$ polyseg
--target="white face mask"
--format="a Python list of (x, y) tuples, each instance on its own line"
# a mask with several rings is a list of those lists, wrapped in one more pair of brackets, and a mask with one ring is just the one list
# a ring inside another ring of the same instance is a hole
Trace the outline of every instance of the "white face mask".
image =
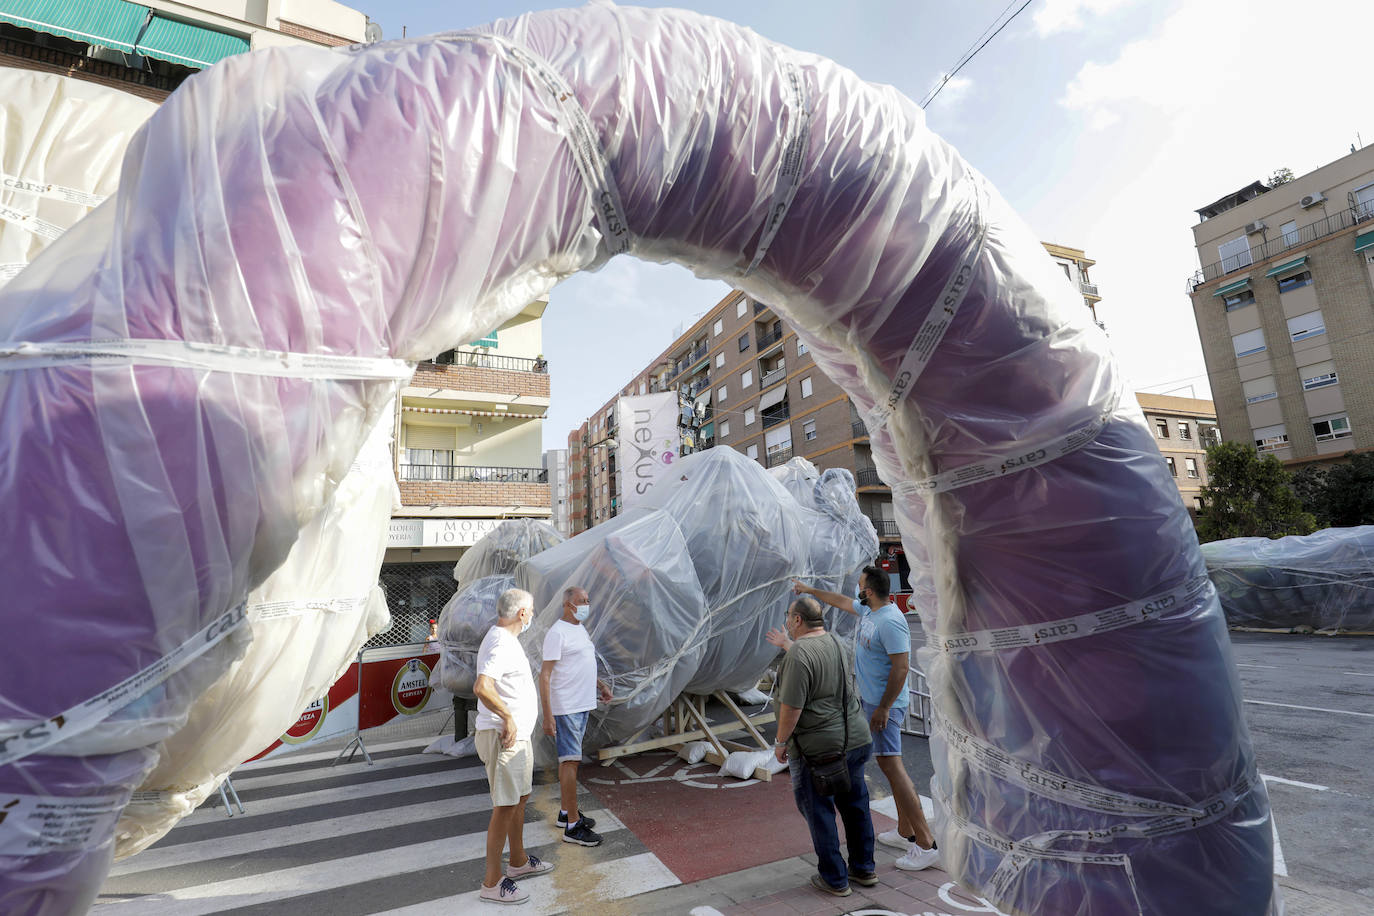
[(580, 622), (584, 621), (589, 617), (590, 611), (590, 606), (587, 604), (582, 604), (574, 606), (574, 619)]
[(529, 629), (532, 624), (533, 616), (532, 610), (531, 610), (528, 617), (525, 618), (519, 632), (522, 634)]

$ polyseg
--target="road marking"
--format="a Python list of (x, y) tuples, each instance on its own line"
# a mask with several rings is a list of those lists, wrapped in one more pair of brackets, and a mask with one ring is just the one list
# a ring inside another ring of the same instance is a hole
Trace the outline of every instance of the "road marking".
[(1356, 672), (1347, 671), (1345, 672), (1340, 672), (1341, 674), (1346, 675), (1353, 676), (1370, 677), (1374, 677), (1374, 673)]
[(1305, 782), (1287, 779), (1262, 773), (1261, 776), (1266, 782), (1275, 782), (1288, 785), (1320, 791), (1327, 791), (1330, 787)]
[(1374, 718), (1374, 713), (1367, 713), (1310, 706), (1247, 699), (1243, 702), (1251, 704), (1322, 712), (1368, 718)]
[(427, 765), (436, 765), (451, 759), (438, 756), (409, 755), (377, 760), (375, 764), (368, 766), (360, 760), (350, 767), (311, 767), (291, 772), (271, 774), (267, 773), (244, 772), (241, 767), (230, 775), (236, 790), (242, 794), (260, 786), (275, 787), (347, 777), (362, 777), (395, 769), (418, 768)]
[(1276, 666), (1241, 663), (1237, 663), (1236, 667), (1243, 668), (1270, 669), (1277, 670), (1282, 666)]
[[(334, 748), (320, 751), (301, 751), (287, 752), (271, 757), (245, 763), (234, 770), (234, 774), (244, 774), (257, 769), (265, 769), (333, 760), (338, 757), (345, 744)], [(430, 743), (432, 739), (415, 737), (368, 745), (367, 749), (370, 754), (406, 748), (411, 748), (417, 753)], [(350, 762), (365, 762), (359, 752), (355, 751), (355, 756)]]
[(1270, 816), (1273, 839), (1273, 873), (1277, 876), (1287, 877), (1288, 873), (1279, 838), (1276, 821), (1271, 806)]

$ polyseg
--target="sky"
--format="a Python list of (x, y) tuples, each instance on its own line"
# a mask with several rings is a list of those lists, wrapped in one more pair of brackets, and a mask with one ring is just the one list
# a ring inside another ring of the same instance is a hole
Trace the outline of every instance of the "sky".
[[(1360, 38), (1368, 7), (1356, 0), (1031, 0), (1027, 6), (947, 83), (925, 112), (928, 124), (988, 178), (1040, 239), (1086, 250), (1101, 297), (1097, 313), (1135, 390), (1211, 397), (1185, 281), (1200, 266), (1192, 238), (1196, 209), (1286, 166), (1298, 177), (1350, 152), (1351, 145), (1374, 141), (1374, 108), (1367, 96), (1368, 69)], [(565, 448), (567, 435), (729, 290), (721, 283), (697, 279), (685, 269), (620, 257), (595, 274), (579, 274), (554, 289), (542, 328), (553, 390), (544, 430), (544, 448)], [(736, 21), (779, 43), (828, 57), (874, 83), (889, 84), (919, 102), (1020, 0), (855, 0), (843, 5), (805, 0), (691, 0), (674, 5)], [(570, 5), (526, 0), (352, 0), (393, 38), (464, 28), (534, 10)]]

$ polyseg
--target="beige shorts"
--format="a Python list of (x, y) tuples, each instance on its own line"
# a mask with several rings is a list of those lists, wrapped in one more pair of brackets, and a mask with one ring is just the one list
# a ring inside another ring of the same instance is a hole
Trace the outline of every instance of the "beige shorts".
[(493, 805), (502, 807), (515, 805), (532, 790), (533, 756), (531, 743), (528, 739), (517, 740), (513, 747), (506, 749), (501, 747), (501, 731), (492, 729), (483, 729), (475, 732), (475, 743), (479, 758), (485, 765)]

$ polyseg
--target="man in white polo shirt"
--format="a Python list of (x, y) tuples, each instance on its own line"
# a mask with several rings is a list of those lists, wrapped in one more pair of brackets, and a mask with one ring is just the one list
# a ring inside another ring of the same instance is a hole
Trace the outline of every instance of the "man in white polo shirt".
[(543, 642), (539, 685), (544, 733), (556, 740), (561, 806), (556, 825), (564, 828), (563, 841), (590, 847), (599, 846), (603, 838), (594, 832), (595, 820), (580, 813), (577, 801), (577, 775), (582, 753), (582, 743), (590, 711), (596, 709), (598, 693), (604, 701), (610, 698), (609, 686), (598, 681), (595, 648), (583, 623), (590, 614), (589, 596), (582, 587), (570, 586), (563, 591), (562, 617), (552, 625)]
[[(524, 809), (532, 787), (533, 755), (530, 739), (538, 716), (537, 697), (530, 665), (517, 637), (533, 622), (533, 598), (526, 590), (508, 589), (497, 600), (498, 619), (484, 637), (476, 659), (474, 692), (479, 703), (474, 735), (477, 752), (486, 769), (493, 805), (486, 846), (486, 870), (479, 898), (484, 902), (514, 904), (528, 901), (529, 894), (518, 887), (515, 880), (553, 871), (554, 865), (527, 854), (523, 846)], [(509, 843), (509, 864), (502, 875), (501, 854)]]

